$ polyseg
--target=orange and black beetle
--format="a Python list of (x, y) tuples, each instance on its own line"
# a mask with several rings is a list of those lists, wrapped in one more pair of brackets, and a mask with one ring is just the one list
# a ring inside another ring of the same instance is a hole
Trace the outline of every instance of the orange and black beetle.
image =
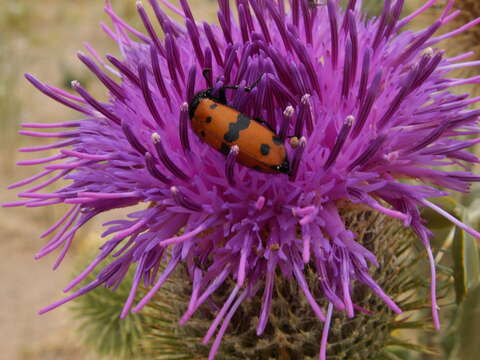
[(232, 146), (237, 145), (239, 149), (237, 160), (240, 164), (264, 173), (289, 173), (289, 164), (284, 143), (272, 130), (262, 124), (260, 120), (254, 119), (227, 105), (225, 89), (237, 89), (237, 86), (226, 86), (216, 90), (216, 96), (212, 87), (196, 93), (189, 104), (189, 116), (191, 120), (193, 130), (202, 140), (222, 153), (228, 155)]

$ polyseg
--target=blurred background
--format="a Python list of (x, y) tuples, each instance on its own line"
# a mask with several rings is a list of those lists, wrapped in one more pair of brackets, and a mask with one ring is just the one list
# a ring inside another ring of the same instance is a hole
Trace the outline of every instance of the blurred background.
[[(0, 129), (1, 203), (15, 200), (15, 191), (5, 191), (6, 185), (34, 174), (38, 169), (15, 166), (15, 162), (29, 158), (28, 154), (16, 152), (18, 147), (36, 142), (18, 135), (19, 123), (70, 120), (76, 117), (75, 113), (51, 101), (36, 91), (23, 77), (23, 72), (29, 72), (43, 80), (62, 88), (67, 89), (71, 80), (78, 79), (94, 90), (96, 85), (91, 83), (92, 77), (80, 64), (76, 57), (76, 52), (81, 49), (84, 41), (88, 41), (102, 52), (116, 52), (114, 46), (97, 26), (106, 19), (103, 12), (103, 0), (84, 0), (76, 1), (54, 0), (37, 1), (27, 0), (0, 0)], [(55, 273), (51, 269), (54, 261), (52, 257), (39, 261), (33, 259), (34, 254), (39, 250), (43, 241), (39, 239), (39, 234), (61, 215), (63, 209), (51, 207), (26, 211), (21, 208), (1, 209), (0, 224), (1, 233), (0, 250), (2, 257), (0, 264), (1, 289), (0, 294), (0, 360), (96, 359), (84, 351), (74, 330), (76, 325), (66, 306), (40, 317), (36, 313), (39, 309), (62, 297), (61, 290), (71, 277), (78, 248), (74, 248), (61, 267)], [(135, 1), (117, 0), (115, 6), (121, 15), (129, 19), (135, 18)], [(75, 246), (83, 246), (90, 230), (85, 228)]]
[[(77, 79), (100, 99), (105, 99), (105, 93), (91, 74), (75, 56), (86, 41), (102, 54), (110, 53), (119, 55), (114, 43), (100, 28), (100, 22), (108, 22), (107, 15), (103, 12), (104, 0), (41, 0), (0, 0), (0, 169), (1, 203), (16, 201), (16, 191), (5, 190), (8, 185), (38, 172), (39, 167), (18, 167), (14, 163), (31, 158), (31, 154), (17, 152), (18, 147), (44, 144), (48, 141), (17, 135), (21, 122), (49, 122), (66, 121), (78, 118), (76, 113), (56, 103), (39, 92), (24, 79), (23, 73), (28, 72), (44, 81), (66, 90), (70, 90), (70, 82)], [(98, 247), (96, 242), (102, 219), (97, 220), (78, 233), (78, 238), (66, 259), (57, 271), (51, 271), (55, 256), (48, 257), (38, 261), (33, 258), (44, 242), (38, 236), (65, 212), (60, 206), (25, 210), (21, 208), (0, 208), (0, 253), (2, 257), (0, 267), (0, 360), (77, 360), (92, 360), (98, 357), (83, 348), (76, 331), (77, 324), (67, 306), (41, 316), (36, 314), (39, 309), (63, 297), (61, 289), (69, 282), (79, 261), (78, 256)], [(111, 0), (112, 5), (120, 16), (138, 29), (142, 28), (135, 6), (135, 0)], [(216, 3), (212, 0), (195, 0), (190, 2), (196, 15), (203, 19), (214, 19)]]
[[(15, 191), (5, 191), (7, 185), (36, 173), (39, 167), (17, 167), (14, 162), (30, 159), (29, 153), (17, 153), (17, 148), (46, 142), (17, 135), (20, 122), (60, 122), (77, 118), (77, 114), (52, 101), (34, 89), (23, 77), (23, 72), (28, 72), (53, 85), (68, 90), (72, 80), (78, 80), (99, 98), (105, 98), (103, 90), (76, 57), (76, 52), (83, 49), (84, 42), (88, 42), (101, 54), (118, 53), (114, 43), (104, 34), (99, 25), (102, 21), (109, 22), (103, 11), (103, 0), (41, 0), (0, 0), (0, 167), (1, 203), (16, 200)], [(51, 271), (54, 255), (37, 262), (32, 258), (44, 242), (38, 235), (63, 214), (64, 208), (55, 207), (26, 210), (22, 208), (0, 209), (0, 283), (0, 359), (11, 360), (97, 359), (96, 355), (84, 348), (76, 331), (77, 324), (67, 305), (40, 317), (36, 313), (39, 309), (62, 297), (61, 290), (71, 278), (79, 260), (79, 254), (87, 252), (96, 247), (97, 232), (102, 219), (92, 222), (79, 233), (72, 249), (58, 271)], [(142, 28), (135, 9), (135, 0), (111, 0), (116, 12), (124, 19), (138, 29)], [(214, 19), (216, 2), (212, 0), (190, 0), (194, 13), (201, 19)], [(477, 48), (480, 40), (475, 34), (454, 45), (470, 49)], [(374, 14), (382, 0), (371, 0), (366, 3)], [(475, 15), (467, 12), (474, 11), (474, 0), (473, 5), (459, 21), (466, 22)], [(408, 8), (416, 8), (423, 0), (406, 0)], [(432, 19), (428, 13), (423, 20), (416, 23), (419, 27)]]

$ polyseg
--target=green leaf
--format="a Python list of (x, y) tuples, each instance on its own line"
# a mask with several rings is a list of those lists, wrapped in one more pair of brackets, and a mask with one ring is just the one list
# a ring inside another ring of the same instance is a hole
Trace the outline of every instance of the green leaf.
[(455, 325), (450, 334), (453, 338), (454, 342), (453, 349), (448, 359), (449, 360), (476, 360), (479, 358), (480, 350), (480, 343), (478, 340), (478, 335), (480, 332), (480, 286), (477, 286), (470, 290), (460, 307), (455, 320)]
[[(449, 229), (453, 226), (450, 221), (440, 214), (429, 208), (424, 208), (422, 211), (422, 217), (428, 221), (427, 226), (431, 229), (437, 230), (438, 229)], [(461, 219), (461, 212), (460, 205), (455, 199), (451, 197), (447, 196), (428, 200), (433, 203), (457, 218)]]
[[(393, 346), (394, 348), (398, 347), (399, 348), (412, 350), (423, 354), (431, 355), (435, 355), (435, 356), (439, 355), (438, 351), (437, 350), (430, 347), (422, 344), (418, 344), (405, 341), (398, 339), (392, 339), (390, 346)], [(398, 352), (397, 355), (399, 355)]]
[(429, 330), (433, 330), (434, 328), (432, 324), (427, 322), (426, 322), (422, 319), (423, 320), (413, 321), (397, 321), (389, 326), (392, 330), (397, 329), (416, 329)]
[[(480, 262), (478, 244), (478, 239), (476, 239), (471, 235), (465, 232), (464, 231), (465, 246), (464, 244), (465, 254), (465, 258), (466, 280), (468, 288), (470, 289), (479, 285), (480, 281)], [(478, 220), (479, 214), (474, 206), (473, 208), (477, 212), (472, 212), (470, 208), (464, 212), (464, 222), (468, 225), (474, 228), (478, 228)]]
[(454, 274), (454, 279), (456, 299), (457, 304), (460, 304), (462, 302), (468, 291), (467, 276), (467, 272), (465, 264), (465, 233), (463, 230), (456, 228), (455, 231), (454, 240), (452, 250)]
[(390, 345), (385, 349), (384, 354), (385, 358), (389, 360), (414, 360), (416, 357), (414, 353), (405, 349), (405, 348), (400, 346)]
[[(440, 247), (440, 253), (437, 257), (437, 262), (441, 259), (444, 253), (451, 248), (453, 264), (453, 273), (457, 305), (461, 303), (467, 294), (469, 289), (478, 284), (480, 273), (480, 268), (477, 243), (474, 238), (463, 230), (457, 227), (448, 220), (431, 209), (427, 208), (422, 211), (422, 215), (427, 221), (428, 227), (434, 234), (434, 238), (437, 239), (437, 246)], [(477, 217), (478, 214), (469, 210), (465, 210), (456, 200), (450, 197), (444, 197), (429, 200), (465, 224), (470, 225), (474, 222), (471, 219), (473, 214)]]
[[(480, 268), (478, 250), (477, 240), (472, 236), (461, 229), (456, 228), (452, 252), (454, 263), (454, 274), (455, 282), (456, 300), (459, 305), (468, 293), (469, 290), (479, 284), (480, 274)], [(471, 222), (469, 220), (468, 211), (465, 210), (462, 217), (458, 219), (470, 226)]]

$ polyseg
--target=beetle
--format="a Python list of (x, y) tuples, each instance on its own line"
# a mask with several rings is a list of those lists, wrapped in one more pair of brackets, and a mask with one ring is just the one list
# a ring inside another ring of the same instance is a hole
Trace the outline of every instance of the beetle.
[[(236, 159), (238, 163), (258, 171), (268, 173), (289, 173), (290, 168), (283, 140), (260, 119), (254, 119), (229, 106), (225, 94), (225, 89), (238, 89), (239, 85), (234, 86), (224, 86), (218, 89), (211, 87), (200, 91), (195, 94), (189, 104), (188, 109), (192, 128), (202, 141), (213, 147), (225, 155), (228, 155), (232, 146), (237, 145), (239, 151)], [(261, 77), (253, 84), (243, 90), (250, 91), (260, 81)], [(206, 69), (202, 72), (206, 78), (205, 73), (210, 70)]]

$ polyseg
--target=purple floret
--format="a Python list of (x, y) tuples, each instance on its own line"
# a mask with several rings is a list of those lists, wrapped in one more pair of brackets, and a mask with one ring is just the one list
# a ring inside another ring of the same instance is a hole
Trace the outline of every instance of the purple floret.
[[(320, 359), (325, 359), (329, 322), (335, 309), (353, 317), (358, 308), (350, 296), (354, 282), (368, 285), (396, 314), (402, 311), (370, 276), (369, 266), (378, 266), (375, 255), (358, 243), (340, 216), (341, 206), (345, 201), (364, 206), (402, 221), (417, 234), (431, 262), (432, 310), (435, 326), (439, 327), (435, 291), (435, 266), (429, 239), (431, 235), (420, 215), (421, 207), (430, 207), (476, 237), (480, 234), (457, 220), (430, 201), (454, 191), (468, 192), (470, 184), (480, 179), (468, 170), (480, 160), (466, 149), (478, 143), (480, 111), (469, 107), (480, 100), (451, 92), (458, 85), (480, 82), (480, 78), (457, 79), (446, 76), (454, 68), (479, 65), (475, 62), (461, 62), (472, 54), (468, 53), (449, 59), (435, 45), (440, 41), (458, 34), (459, 30), (435, 37), (435, 32), (459, 14), (449, 4), (439, 20), (421, 32), (406, 31), (404, 26), (435, 3), (431, 1), (412, 14), (400, 20), (404, 0), (388, 1), (379, 17), (370, 20), (361, 12), (361, 1), (350, 0), (345, 11), (333, 0), (317, 5), (305, 0), (278, 1), (238, 0), (233, 10), (228, 0), (219, 0), (218, 26), (195, 20), (186, 0), (180, 0), (181, 10), (163, 0), (149, 0), (157, 19), (150, 19), (140, 1), (136, 6), (146, 30), (143, 34), (122, 21), (106, 3), (113, 27), (101, 26), (120, 47), (121, 58), (106, 55), (107, 63), (87, 45), (88, 54), (78, 54), (81, 61), (100, 79), (110, 96), (106, 104), (95, 99), (77, 82), (71, 83), (78, 96), (45, 84), (27, 74), (26, 78), (44, 94), (84, 115), (82, 120), (57, 124), (22, 124), (29, 129), (67, 128), (56, 133), (24, 130), (19, 133), (36, 137), (59, 138), (59, 143), (20, 149), (29, 152), (58, 149), (58, 155), (18, 163), (22, 165), (46, 164), (44, 172), (10, 186), (15, 189), (41, 179), (45, 181), (19, 194), (25, 200), (5, 205), (33, 207), (64, 203), (72, 206), (42, 237), (53, 236), (36, 258), (61, 250), (54, 267), (60, 264), (80, 227), (102, 212), (141, 204), (145, 206), (124, 219), (106, 222), (105, 241), (93, 262), (63, 290), (71, 291), (96, 267), (109, 257), (114, 259), (93, 282), (40, 312), (44, 313), (99, 286), (117, 287), (132, 265), (135, 269), (133, 285), (121, 316), (141, 310), (180, 263), (187, 268), (193, 284), (189, 307), (179, 323), (185, 323), (222, 284), (232, 279), (236, 284), (203, 339), (206, 344), (215, 336), (209, 359), (214, 358), (232, 316), (243, 301), (257, 294), (262, 297), (257, 334), (262, 335), (268, 321), (276, 271), (298, 283), (318, 320), (326, 322), (321, 342)], [(190, 130), (188, 105), (194, 94), (210, 85), (215, 87), (240, 84), (240, 90), (227, 90), (228, 104), (253, 118), (262, 118), (285, 142), (290, 163), (290, 174), (265, 174), (237, 164), (238, 148), (233, 147), (226, 156), (204, 143)], [(318, 305), (303, 274), (307, 263), (315, 267), (323, 293), (329, 304), (327, 312)], [(68, 180), (68, 185), (51, 193), (39, 192), (59, 179)], [(132, 304), (140, 282), (151, 289), (138, 304)], [(185, 19), (179, 24), (166, 14), (161, 4)], [(157, 20), (165, 36), (155, 33), (153, 21)], [(479, 23), (479, 18), (461, 28), (462, 32)], [(250, 93), (241, 90), (261, 79)], [(463, 171), (452, 171), (452, 165), (459, 165)], [(211, 69), (203, 79), (202, 70)]]

